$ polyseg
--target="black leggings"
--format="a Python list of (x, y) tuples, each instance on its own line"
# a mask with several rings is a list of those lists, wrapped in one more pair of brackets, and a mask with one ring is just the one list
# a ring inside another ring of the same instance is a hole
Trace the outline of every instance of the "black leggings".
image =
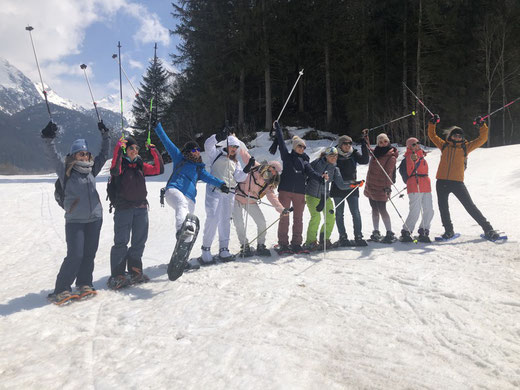
[(436, 185), (439, 209), (442, 223), (446, 231), (453, 231), (453, 226), (450, 215), (448, 200), (449, 195), (453, 193), (473, 219), (481, 226), (484, 231), (492, 230), (491, 224), (486, 219), (473, 202), (469, 193), (464, 183), (450, 180), (437, 180)]

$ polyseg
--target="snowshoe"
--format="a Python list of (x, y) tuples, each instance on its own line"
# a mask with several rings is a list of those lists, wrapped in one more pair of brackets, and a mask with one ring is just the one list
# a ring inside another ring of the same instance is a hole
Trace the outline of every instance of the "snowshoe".
[(240, 257), (250, 257), (254, 256), (255, 253), (248, 244), (243, 244), (245, 245), (241, 245), (241, 249), (238, 255)]
[(79, 299), (79, 295), (71, 292), (67, 290), (64, 291), (57, 294), (53, 293), (52, 293), (47, 296), (47, 298), (50, 302), (60, 306), (69, 304)]
[(498, 240), (507, 240), (507, 235), (500, 235), (497, 231), (493, 230), (489, 230), (484, 233), (486, 234), (481, 234), (481, 237), (490, 241), (495, 242)]
[(196, 270), (200, 269), (200, 264), (197, 262), (189, 260), (190, 261), (187, 261), (185, 266), (184, 271)]
[(186, 268), (191, 251), (197, 237), (200, 228), (199, 219), (194, 214), (188, 213), (177, 235), (178, 237), (176, 245), (167, 268), (167, 272), (169, 280), (173, 281), (179, 278), (183, 273)]
[(289, 245), (275, 245), (274, 248), (278, 255), (288, 255), (294, 253), (295, 253), (291, 248)]
[(137, 284), (146, 283), (150, 281), (150, 279), (147, 275), (143, 273), (142, 269), (140, 269), (133, 267), (130, 274), (130, 284), (133, 285)]
[(339, 239), (334, 245), (336, 247), (348, 247), (353, 246), (353, 242), (352, 241), (348, 239), (347, 235), (341, 235)]
[(380, 241), (381, 243), (390, 244), (391, 244), (397, 241), (397, 239), (395, 235), (392, 231), (387, 231), (387, 233), (384, 238)]
[(117, 290), (130, 286), (132, 283), (128, 274), (123, 275), (112, 276), (108, 279), (107, 283), (107, 287), (112, 290)]
[(460, 233), (447, 232), (442, 235), (443, 236), (438, 236), (434, 238), (436, 242), (450, 241), (460, 237)]
[(318, 241), (313, 241), (315, 242), (305, 243), (304, 248), (306, 250), (310, 253), (315, 251), (319, 250), (319, 245)]
[(259, 256), (266, 257), (270, 257), (271, 255), (270, 249), (266, 248), (265, 244), (260, 244), (257, 246), (256, 255)]
[(375, 242), (379, 242), (384, 238), (381, 235), (379, 230), (374, 230), (371, 235), (370, 238), (371, 241)]
[(97, 291), (92, 287), (88, 285), (82, 285), (84, 286), (79, 286), (77, 294), (79, 295), (79, 300), (84, 300), (89, 299), (97, 295)]
[(401, 236), (399, 239), (400, 242), (409, 243), (414, 241), (414, 240), (411, 236), (410, 232), (406, 230), (402, 229), (404, 230), (401, 230)]
[(203, 258), (202, 256), (195, 259), (201, 267), (209, 266), (211, 265), (215, 265), (217, 262), (215, 258), (217, 256), (213, 257), (210, 261), (203, 260)]
[(295, 254), (309, 254), (310, 252), (306, 249), (300, 245), (295, 245), (297, 244), (293, 245), (292, 245), (290, 250)]
[(323, 251), (324, 249), (324, 243), (326, 248), (327, 249), (331, 249), (338, 248), (330, 241), (332, 240), (328, 239), (324, 241), (322, 241), (320, 242), (317, 250)]
[(230, 262), (235, 260), (235, 255), (230, 254), (228, 248), (224, 247), (222, 248), (220, 248), (218, 258), (219, 261), (226, 263), (226, 262)]

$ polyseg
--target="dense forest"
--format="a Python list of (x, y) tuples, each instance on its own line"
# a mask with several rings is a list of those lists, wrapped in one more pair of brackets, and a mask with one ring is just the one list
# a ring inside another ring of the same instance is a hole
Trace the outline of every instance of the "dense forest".
[[(162, 100), (167, 103), (160, 118), (174, 141), (181, 142), (202, 133), (206, 135), (229, 122), (242, 137), (257, 130), (271, 129), (302, 68), (304, 72), (280, 120), (283, 125), (308, 126), (356, 137), (363, 128), (376, 126), (415, 111), (416, 115), (384, 127), (393, 142), (402, 143), (411, 134), (426, 142), (425, 128), (430, 115), (406, 88), (404, 83), (422, 100), (429, 110), (441, 116), (440, 126), (460, 125), (472, 137), (476, 132), (472, 123), (476, 116), (489, 114), (520, 96), (520, 0), (280, 0), (181, 0), (172, 5), (172, 14), (177, 22), (171, 33), (180, 35), (181, 43), (171, 57), (178, 71)], [(489, 147), (520, 142), (520, 100), (489, 117), (490, 134)], [(160, 61), (149, 64), (148, 75), (162, 72)], [(154, 83), (145, 77), (144, 86)], [(169, 80), (162, 75), (160, 84)]]

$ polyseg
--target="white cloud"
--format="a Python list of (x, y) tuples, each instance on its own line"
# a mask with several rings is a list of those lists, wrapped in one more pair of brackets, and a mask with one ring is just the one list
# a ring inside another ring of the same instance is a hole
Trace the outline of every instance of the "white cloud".
[(155, 42), (159, 42), (166, 46), (168, 46), (170, 42), (170, 37), (169, 30), (162, 25), (157, 14), (149, 12), (145, 7), (139, 4), (131, 3), (125, 9), (126, 12), (139, 20), (141, 24), (140, 27), (133, 37), (135, 41), (143, 44)]
[(128, 59), (128, 62), (131, 68), (138, 69), (144, 69), (144, 65), (140, 62), (132, 59)]

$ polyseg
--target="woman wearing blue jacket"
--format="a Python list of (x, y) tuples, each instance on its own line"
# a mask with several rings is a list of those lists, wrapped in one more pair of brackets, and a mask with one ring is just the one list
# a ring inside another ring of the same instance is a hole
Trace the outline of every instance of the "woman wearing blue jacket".
[(196, 186), (197, 181), (201, 180), (214, 186), (226, 190), (224, 182), (207, 172), (201, 158), (199, 145), (193, 141), (187, 142), (181, 151), (169, 138), (162, 127), (161, 123), (157, 123), (155, 131), (166, 149), (173, 162), (173, 171), (167, 182), (165, 196), (166, 202), (175, 210), (176, 218), (175, 226), (178, 233), (188, 213), (193, 213), (194, 211), (197, 191)]

